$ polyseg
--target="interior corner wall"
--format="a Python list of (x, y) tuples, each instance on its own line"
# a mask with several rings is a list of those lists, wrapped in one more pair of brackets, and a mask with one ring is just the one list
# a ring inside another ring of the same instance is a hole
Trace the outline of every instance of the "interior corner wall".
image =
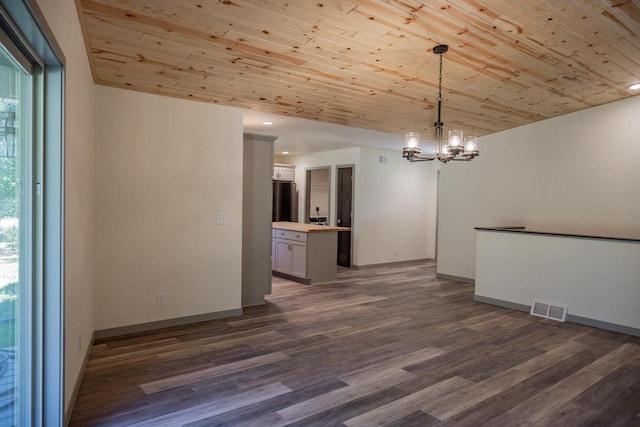
[(640, 233), (640, 199), (637, 195), (640, 181), (640, 169), (637, 165), (637, 143), (640, 132), (640, 96), (619, 101), (486, 136), (480, 139), (481, 156), (469, 163), (450, 163), (442, 167), (440, 183), (439, 218), (438, 273), (475, 279), (475, 226), (526, 226), (583, 229), (586, 234), (591, 230)]
[[(106, 87), (98, 86), (96, 90), (96, 109), (100, 114), (96, 129), (96, 309), (95, 328), (101, 330), (191, 316), (241, 309), (242, 203), (243, 133), (242, 110), (233, 108)], [(225, 213), (230, 219), (229, 225), (216, 225), (216, 213)], [(165, 294), (165, 305), (157, 305), (158, 293)]]
[[(331, 166), (330, 183), (330, 224), (335, 226), (336, 212), (336, 174), (337, 166), (346, 165), (354, 165), (354, 186), (352, 264), (356, 266), (363, 266), (435, 257), (436, 204), (437, 178), (438, 165), (431, 162), (410, 164), (397, 152), (367, 148), (352, 148), (354, 149), (336, 150), (297, 156), (289, 162), (296, 166), (296, 183), (298, 184), (300, 205), (299, 218), (303, 219), (307, 168)], [(380, 156), (386, 159), (386, 163), (380, 163)]]
[(408, 163), (402, 156), (400, 152), (362, 148), (360, 162), (360, 189), (356, 201), (356, 220), (358, 240), (358, 265), (362, 266), (429, 258), (435, 258), (436, 201), (437, 189), (437, 172), (439, 165), (435, 162)]
[(65, 183), (64, 209), (65, 213), (64, 236), (64, 302), (65, 308), (64, 331), (64, 398), (65, 412), (69, 407), (75, 385), (80, 377), (85, 357), (89, 349), (94, 328), (94, 239), (94, 134), (95, 122), (94, 103), (95, 97), (93, 81), (74, 0), (48, 1), (38, 0), (37, 3), (65, 56), (65, 153), (64, 157)]

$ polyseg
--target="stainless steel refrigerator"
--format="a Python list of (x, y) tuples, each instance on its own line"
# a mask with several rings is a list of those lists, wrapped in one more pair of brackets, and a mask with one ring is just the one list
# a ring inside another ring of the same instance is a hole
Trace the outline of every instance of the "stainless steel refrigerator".
[(272, 221), (276, 222), (283, 221), (297, 222), (298, 198), (296, 186), (295, 182), (283, 181), (279, 181), (273, 180), (273, 196)]

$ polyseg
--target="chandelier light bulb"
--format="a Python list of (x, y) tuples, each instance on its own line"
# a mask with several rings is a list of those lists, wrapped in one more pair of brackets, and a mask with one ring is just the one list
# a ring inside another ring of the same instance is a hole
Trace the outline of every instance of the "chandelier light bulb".
[(477, 146), (476, 137), (467, 137), (465, 143), (465, 151), (475, 151)]
[(462, 156), (469, 159), (473, 159), (479, 155), (478, 146), (478, 138), (475, 136), (466, 136), (464, 139), (464, 150)]
[(449, 145), (452, 147), (461, 147), (462, 145), (462, 140), (463, 132), (458, 130), (452, 130), (450, 131), (449, 132)]
[(407, 133), (405, 136), (405, 146), (409, 148), (417, 148), (419, 144), (419, 134), (417, 133)]

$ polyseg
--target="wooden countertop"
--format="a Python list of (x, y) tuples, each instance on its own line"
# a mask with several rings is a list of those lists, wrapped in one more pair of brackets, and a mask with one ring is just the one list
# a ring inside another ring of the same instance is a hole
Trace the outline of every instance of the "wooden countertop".
[(309, 233), (318, 232), (330, 232), (345, 231), (349, 231), (352, 229), (348, 227), (342, 227), (328, 226), (309, 224), (289, 222), (272, 222), (272, 228), (293, 231)]

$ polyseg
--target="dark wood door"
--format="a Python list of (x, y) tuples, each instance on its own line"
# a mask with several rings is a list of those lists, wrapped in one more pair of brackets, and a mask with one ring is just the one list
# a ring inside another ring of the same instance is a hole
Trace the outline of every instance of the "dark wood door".
[[(337, 225), (345, 227), (352, 227), (352, 203), (353, 181), (353, 167), (338, 168), (337, 197)], [(337, 261), (338, 265), (346, 267), (351, 267), (351, 236), (352, 232), (348, 231), (343, 231), (338, 233), (338, 252)]]

